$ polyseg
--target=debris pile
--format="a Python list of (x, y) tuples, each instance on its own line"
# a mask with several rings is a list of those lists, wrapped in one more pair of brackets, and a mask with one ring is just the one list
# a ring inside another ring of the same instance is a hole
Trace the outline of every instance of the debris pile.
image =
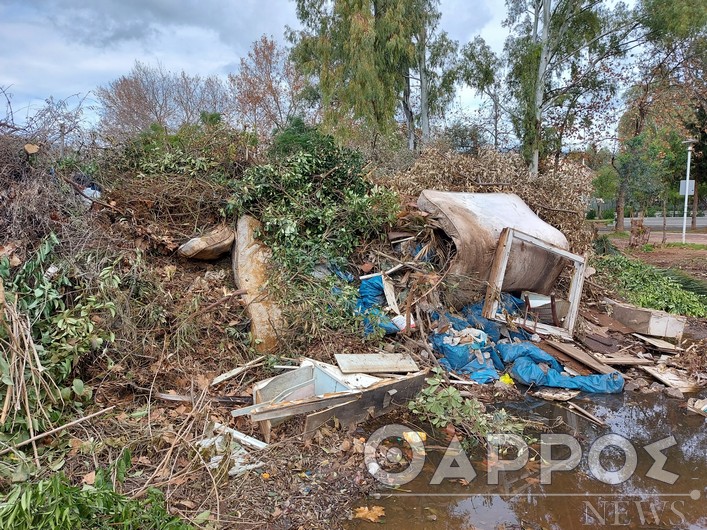
[(573, 251), (581, 254), (589, 248), (592, 240), (591, 230), (585, 227), (586, 202), (592, 193), (593, 172), (581, 164), (568, 160), (560, 161), (557, 169), (550, 169), (533, 179), (523, 158), (518, 153), (501, 153), (488, 149), (482, 149), (477, 156), (472, 156), (433, 149), (424, 152), (409, 170), (387, 177), (380, 183), (392, 188), (405, 197), (416, 197), (426, 189), (442, 191), (489, 193), (496, 192), (516, 194), (542, 219), (566, 235)]

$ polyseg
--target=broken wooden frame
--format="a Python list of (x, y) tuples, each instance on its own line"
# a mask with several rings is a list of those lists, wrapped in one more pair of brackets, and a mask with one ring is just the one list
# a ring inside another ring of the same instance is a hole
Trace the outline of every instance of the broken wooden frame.
[(537, 324), (537, 329), (540, 333), (560, 336), (571, 341), (577, 321), (584, 280), (584, 275), (586, 267), (586, 259), (533, 236), (512, 228), (507, 227), (502, 230), (496, 250), (488, 280), (488, 285), (482, 314), (486, 319), (506, 320), (498, 314), (499, 302), (506, 270), (513, 242), (517, 240), (532, 245), (571, 261), (574, 267), (569, 294), (569, 309), (562, 327)]
[(231, 411), (233, 417), (249, 415), (253, 421), (258, 422), (265, 441), (269, 442), (272, 427), (297, 415), (305, 415), (305, 425), (302, 433), (307, 437), (313, 435), (317, 428), (336, 417), (342, 425), (349, 425), (386, 413), (396, 404), (402, 404), (412, 399), (423, 386), (429, 371), (420, 371), (397, 379), (377, 377), (363, 373), (344, 374), (335, 366), (311, 359), (304, 359), (299, 368), (256, 383), (253, 387), (253, 405)]

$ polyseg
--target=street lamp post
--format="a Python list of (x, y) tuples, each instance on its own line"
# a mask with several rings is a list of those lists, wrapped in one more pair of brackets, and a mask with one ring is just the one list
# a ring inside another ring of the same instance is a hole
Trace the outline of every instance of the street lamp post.
[(687, 213), (689, 192), (690, 176), (691, 154), (693, 149), (693, 145), (697, 140), (690, 138), (682, 142), (683, 144), (687, 144), (687, 158), (686, 179), (685, 190), (684, 213), (683, 217), (682, 238), (682, 243), (685, 244), (686, 240), (686, 235)]

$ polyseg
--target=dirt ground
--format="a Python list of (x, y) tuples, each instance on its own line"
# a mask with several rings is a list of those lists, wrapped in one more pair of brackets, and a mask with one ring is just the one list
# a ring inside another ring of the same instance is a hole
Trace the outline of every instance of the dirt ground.
[[(651, 265), (661, 268), (671, 268), (678, 269), (697, 278), (707, 281), (707, 250), (662, 246), (662, 231), (651, 232), (650, 241), (654, 248), (650, 251), (645, 251), (640, 248), (628, 249), (628, 239), (618, 238), (612, 238), (612, 242), (619, 248), (631, 255)], [(707, 233), (700, 232), (686, 234), (686, 243), (707, 245)], [(667, 232), (666, 243), (679, 243), (683, 240), (681, 233)]]

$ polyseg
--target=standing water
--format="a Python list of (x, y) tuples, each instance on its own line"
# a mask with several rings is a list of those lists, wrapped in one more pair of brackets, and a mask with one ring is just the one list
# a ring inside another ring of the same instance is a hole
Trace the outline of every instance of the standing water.
[[(686, 410), (683, 401), (667, 398), (660, 394), (645, 395), (629, 393), (621, 395), (595, 395), (580, 404), (607, 424), (601, 427), (557, 405), (529, 398), (524, 403), (508, 404), (506, 408), (518, 415), (532, 420), (562, 418), (569, 428), (554, 430), (569, 434), (578, 442), (573, 453), (566, 445), (555, 445), (550, 458), (555, 461), (576, 459), (576, 466), (571, 470), (552, 470), (549, 481), (541, 472), (554, 464), (540, 461), (540, 444), (530, 445), (530, 459), (526, 465), (511, 463), (517, 454), (501, 455), (498, 460), (484, 450), (473, 451), (467, 456), (476, 476), (453, 461), (453, 455), (465, 460), (458, 452), (446, 451), (449, 443), (426, 439), (423, 468), (414, 480), (396, 488), (381, 487), (361, 505), (383, 507), (385, 514), (379, 521), (391, 527), (409, 530), (432, 528), (465, 529), (537, 529), (558, 530), (615, 528), (676, 529), (707, 529), (707, 420)], [(436, 485), (430, 482), (440, 466), (453, 476)], [(372, 528), (372, 523), (353, 519), (348, 528)], [(502, 471), (504, 464), (521, 468), (515, 471)]]

